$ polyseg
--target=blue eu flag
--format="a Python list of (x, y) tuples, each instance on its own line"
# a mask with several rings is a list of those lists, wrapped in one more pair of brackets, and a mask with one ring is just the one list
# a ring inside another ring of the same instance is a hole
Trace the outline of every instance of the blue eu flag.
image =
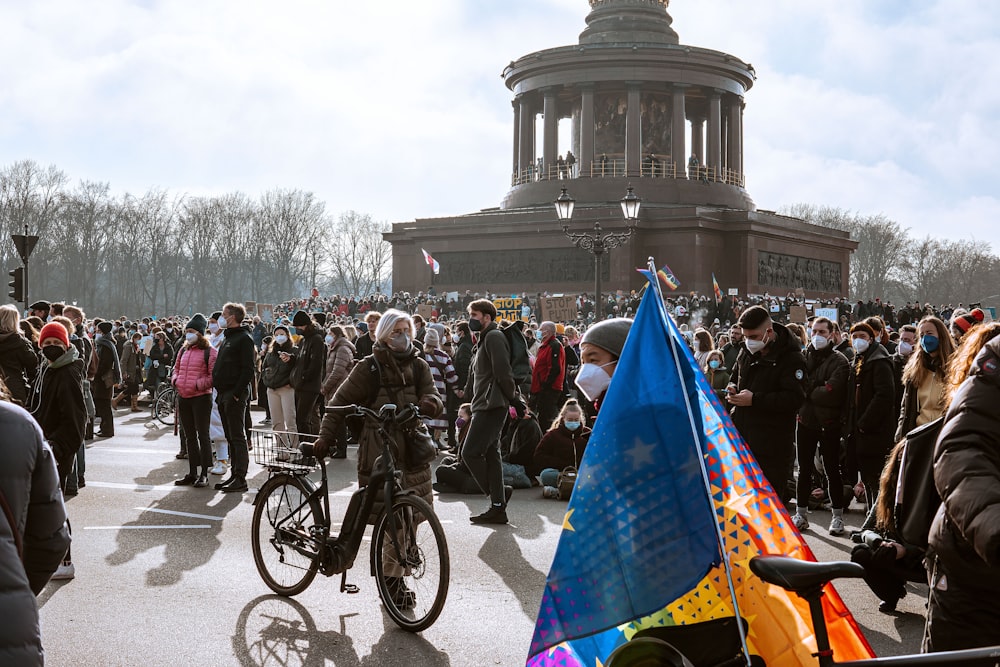
[(671, 336), (664, 307), (655, 288), (646, 290), (581, 463), (580, 473), (563, 522), (563, 529), (547, 580), (529, 654), (529, 665), (566, 664), (564, 651), (558, 661), (549, 649), (568, 641), (581, 664), (593, 665), (592, 656), (624, 640), (616, 627), (653, 613), (692, 589), (721, 560), (715, 512), (705, 487), (700, 458), (703, 421), (694, 370), (677, 336)]

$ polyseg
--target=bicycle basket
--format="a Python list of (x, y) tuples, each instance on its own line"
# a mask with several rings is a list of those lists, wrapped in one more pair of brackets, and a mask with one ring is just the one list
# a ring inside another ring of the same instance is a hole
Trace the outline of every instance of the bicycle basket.
[(255, 463), (270, 469), (279, 469), (295, 473), (308, 473), (319, 468), (319, 464), (315, 457), (303, 455), (298, 448), (303, 439), (312, 440), (316, 437), (293, 432), (256, 429), (251, 429), (251, 437)]

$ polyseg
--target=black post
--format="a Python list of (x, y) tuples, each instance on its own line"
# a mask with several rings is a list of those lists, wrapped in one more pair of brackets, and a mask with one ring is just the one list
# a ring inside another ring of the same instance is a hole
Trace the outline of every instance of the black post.
[(603, 307), (601, 295), (601, 291), (602, 287), (601, 282), (602, 252), (597, 248), (594, 249), (595, 269), (595, 321), (600, 322), (603, 318)]

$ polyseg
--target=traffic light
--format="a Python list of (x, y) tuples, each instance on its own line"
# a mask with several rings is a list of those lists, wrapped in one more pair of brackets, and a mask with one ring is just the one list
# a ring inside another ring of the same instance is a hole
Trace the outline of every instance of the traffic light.
[(16, 302), (24, 302), (24, 267), (19, 267), (8, 272), (12, 279), (9, 284), (11, 290), (9, 293), (9, 297)]

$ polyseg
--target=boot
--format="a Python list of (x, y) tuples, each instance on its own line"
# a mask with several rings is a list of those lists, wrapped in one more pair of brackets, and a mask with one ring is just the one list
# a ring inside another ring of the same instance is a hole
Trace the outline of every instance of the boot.
[(94, 420), (88, 420), (85, 430), (85, 440), (94, 440)]
[(112, 399), (112, 408), (117, 411), (119, 404), (124, 397), (124, 393), (120, 393)]
[(143, 411), (138, 407), (138, 395), (131, 395), (131, 412), (139, 412)]

